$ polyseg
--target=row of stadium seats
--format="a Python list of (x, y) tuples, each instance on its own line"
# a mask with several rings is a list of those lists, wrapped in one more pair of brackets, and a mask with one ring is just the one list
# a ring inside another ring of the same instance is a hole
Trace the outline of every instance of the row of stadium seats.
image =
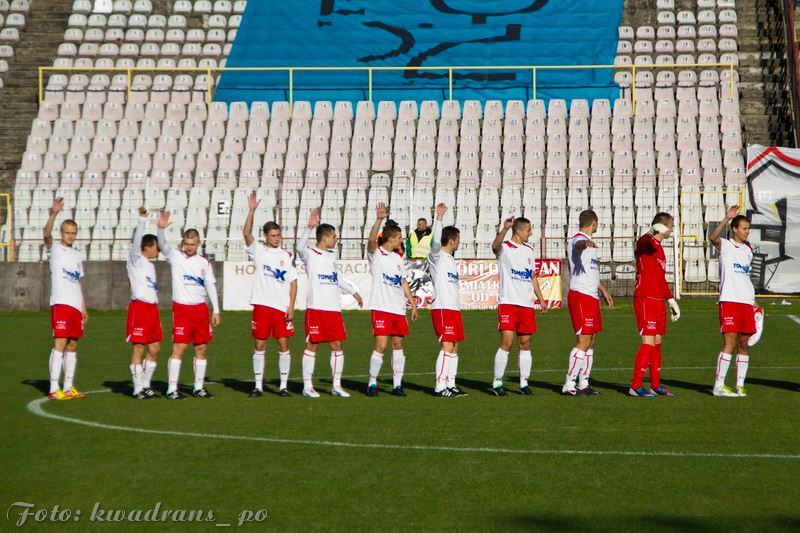
[(8, 61), (14, 57), (14, 49), (21, 39), (26, 26), (26, 16), (30, 8), (27, 0), (0, 0), (0, 89), (4, 88), (4, 79), (7, 75), (9, 68)]

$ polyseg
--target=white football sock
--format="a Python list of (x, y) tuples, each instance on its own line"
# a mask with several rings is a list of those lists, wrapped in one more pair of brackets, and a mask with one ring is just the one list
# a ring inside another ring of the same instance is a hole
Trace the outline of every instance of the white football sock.
[(133, 394), (135, 395), (142, 391), (142, 385), (143, 369), (141, 364), (131, 364), (130, 369), (132, 377), (133, 387)]
[(344, 355), (342, 351), (331, 351), (330, 362), (332, 374), (332, 382), (333, 388), (341, 388), (341, 378), (343, 370), (344, 360)]
[(583, 351), (577, 348), (572, 348), (568, 361), (568, 370), (566, 376), (566, 380), (563, 388), (569, 390), (575, 389), (576, 381), (581, 373), (586, 363), (586, 352)]
[(255, 388), (260, 391), (263, 391), (263, 378), (265, 359), (265, 351), (254, 351), (252, 359), (254, 376)]
[[(728, 371), (732, 357), (732, 354), (728, 354), (720, 352), (718, 356), (715, 379), (715, 383), (714, 388), (720, 388), (724, 386), (725, 382), (726, 375)], [(737, 362), (737, 368), (738, 366), (738, 360)]]
[(505, 371), (506, 370), (509, 353), (501, 348), (498, 348), (494, 361), (494, 373), (493, 388), (502, 386), (502, 382)]
[(51, 393), (60, 389), (60, 382), (63, 364), (64, 353), (53, 349), (51, 352), (49, 360), (50, 388)]
[(528, 380), (530, 376), (532, 367), (532, 356), (530, 350), (520, 350), (519, 355), (520, 388), (528, 386)]
[(446, 366), (447, 366), (446, 384), (447, 388), (451, 388), (455, 386), (458, 366), (458, 353), (444, 353), (447, 360)]
[(65, 352), (64, 361), (64, 382), (63, 389), (67, 390), (73, 387), (73, 384), (76, 367), (77, 360), (77, 356), (76, 352)]
[(167, 394), (178, 391), (178, 383), (181, 365), (182, 362), (181, 359), (169, 358), (168, 361), (168, 385)]
[(736, 362), (737, 370), (737, 387), (743, 387), (748, 369), (749, 363), (749, 355), (737, 354)]
[(286, 351), (287, 352), (278, 352), (279, 357), (278, 360), (280, 379), (280, 389), (286, 389), (287, 387), (290, 369), (290, 363), (291, 359), (290, 352)]
[(392, 355), (393, 388), (399, 387), (401, 386), (404, 373), (404, 369), (406, 360), (403, 349), (393, 350)]
[(369, 377), (368, 386), (373, 386), (377, 385), (377, 378), (381, 368), (383, 361), (383, 354), (377, 351), (373, 351), (370, 358), (369, 371)]
[(446, 370), (446, 365), (447, 361), (444, 355), (444, 351), (440, 350), (437, 357), (435, 368), (435, 374), (436, 378), (435, 385), (435, 391), (438, 392), (446, 388), (446, 378), (447, 374)]
[(203, 388), (204, 384), (204, 380), (206, 371), (207, 361), (206, 359), (200, 359), (194, 358), (193, 362), (194, 372), (194, 390), (198, 390)]
[(593, 363), (593, 349), (590, 349), (585, 352), (586, 356), (584, 365), (582, 370), (579, 376), (580, 388), (585, 389), (589, 384), (589, 379)]
[(156, 361), (152, 361), (147, 359), (144, 359), (142, 366), (143, 371), (142, 376), (142, 380), (141, 384), (143, 389), (147, 389), (151, 388), (151, 381), (155, 370), (157, 365)]
[(313, 389), (312, 381), (315, 364), (315, 352), (305, 350), (302, 359), (302, 375), (305, 389)]

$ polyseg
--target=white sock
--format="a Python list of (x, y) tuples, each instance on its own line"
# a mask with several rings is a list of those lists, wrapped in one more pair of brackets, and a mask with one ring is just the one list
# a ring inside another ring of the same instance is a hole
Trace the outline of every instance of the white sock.
[(206, 371), (207, 361), (206, 359), (200, 359), (194, 358), (193, 362), (194, 372), (194, 390), (198, 390), (203, 388), (204, 384), (204, 380)]
[(447, 372), (446, 365), (447, 361), (445, 360), (444, 351), (440, 350), (437, 357), (435, 368), (435, 374), (436, 378), (435, 385), (435, 391), (438, 392), (446, 388), (446, 380)]
[(280, 389), (286, 389), (287, 387), (290, 369), (290, 363), (291, 359), (290, 352), (286, 351), (287, 352), (279, 352), (278, 364), (279, 368), (280, 380)]
[(169, 358), (168, 361), (168, 385), (167, 394), (178, 391), (178, 383), (181, 365), (182, 362), (181, 359)]
[(254, 376), (255, 388), (260, 391), (263, 391), (263, 384), (264, 362), (265, 351), (254, 351), (252, 359)]
[(586, 352), (583, 351), (577, 348), (573, 348), (568, 359), (568, 370), (566, 376), (566, 380), (564, 388), (570, 390), (575, 389), (576, 381), (584, 368), (586, 364)]
[(377, 386), (377, 378), (381, 368), (383, 361), (383, 354), (377, 351), (373, 351), (370, 358), (369, 371), (369, 377), (368, 386)]
[(402, 381), (404, 373), (404, 369), (406, 360), (403, 349), (393, 350), (392, 355), (393, 388), (402, 386)]
[(52, 349), (49, 360), (50, 388), (51, 393), (59, 390), (61, 375), (63, 364), (64, 353)]
[(528, 386), (528, 378), (530, 377), (532, 366), (532, 356), (530, 350), (520, 350), (519, 355), (520, 388)]
[(315, 352), (305, 350), (302, 359), (302, 375), (305, 389), (313, 389), (312, 381), (315, 364)]
[(501, 348), (498, 348), (494, 361), (494, 373), (493, 388), (501, 386), (503, 378), (507, 365), (509, 353)]
[[(720, 388), (724, 386), (726, 375), (728, 371), (732, 357), (732, 354), (728, 354), (720, 352), (718, 356), (715, 379), (715, 383), (714, 388)], [(738, 366), (738, 360), (737, 362), (737, 368)]]
[(330, 362), (331, 369), (332, 373), (332, 380), (333, 388), (341, 388), (341, 378), (343, 370), (344, 360), (344, 355), (342, 351), (331, 351)]
[(736, 362), (737, 370), (737, 387), (743, 387), (745, 380), (749, 364), (749, 355), (737, 354)]
[(133, 394), (135, 395), (142, 391), (142, 386), (143, 368), (141, 364), (131, 364), (130, 369), (132, 377), (133, 387)]
[(456, 378), (458, 366), (458, 353), (444, 353), (448, 361), (446, 365), (447, 367), (446, 384), (447, 388), (451, 388), (455, 386), (456, 382)]
[(64, 361), (64, 382), (63, 389), (67, 390), (73, 387), (74, 378), (76, 367), (77, 360), (77, 356), (76, 352), (65, 352)]
[(585, 352), (586, 354), (585, 362), (583, 370), (580, 374), (579, 379), (581, 389), (585, 389), (589, 384), (589, 379), (593, 363), (593, 349), (591, 348)]
[(143, 371), (141, 384), (143, 389), (151, 388), (151, 381), (155, 370), (157, 365), (156, 361), (152, 361), (145, 359), (142, 364)]

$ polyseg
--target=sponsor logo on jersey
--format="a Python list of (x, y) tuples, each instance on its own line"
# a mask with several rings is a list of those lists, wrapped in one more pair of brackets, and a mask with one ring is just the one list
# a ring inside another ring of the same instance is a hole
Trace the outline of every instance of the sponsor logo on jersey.
[(320, 281), (334, 284), (338, 283), (338, 274), (337, 272), (333, 272), (329, 274), (321, 274), (323, 273), (318, 274), (318, 278)]
[(64, 274), (64, 278), (74, 283), (78, 283), (80, 280), (80, 270), (71, 271), (66, 269), (62, 267), (62, 273)]
[(205, 279), (201, 277), (197, 276), (193, 276), (188, 274), (184, 274), (183, 279), (186, 284), (193, 284), (200, 287), (205, 287)]
[(525, 269), (519, 270), (512, 268), (510, 268), (511, 275), (513, 279), (524, 281), (529, 281), (532, 279), (533, 271), (532, 269)]
[(737, 263), (733, 263), (733, 267), (735, 271), (740, 272), (746, 274), (748, 274), (750, 270), (750, 265), (744, 265)]
[(285, 282), (286, 278), (287, 270), (275, 269), (270, 266), (265, 264), (263, 267), (263, 274), (267, 277), (275, 278), (274, 279), (279, 282)]
[(158, 288), (156, 281), (154, 280), (149, 276), (145, 276), (145, 283), (147, 287), (153, 290), (157, 290)]
[(398, 274), (393, 276), (383, 273), (383, 279), (384, 283), (393, 287), (400, 287), (402, 283), (402, 276)]
[(449, 282), (458, 283), (459, 279), (459, 275), (458, 272), (447, 272), (447, 277)]

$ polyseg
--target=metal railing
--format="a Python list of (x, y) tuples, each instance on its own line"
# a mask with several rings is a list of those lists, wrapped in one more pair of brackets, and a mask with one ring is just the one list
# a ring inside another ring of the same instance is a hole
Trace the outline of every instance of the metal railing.
[[(187, 72), (204, 73), (208, 76), (206, 91), (208, 104), (212, 103), (214, 90), (213, 74), (221, 72), (285, 72), (288, 76), (287, 84), (290, 108), (293, 103), (295, 87), (294, 76), (295, 72), (331, 72), (335, 71), (354, 72), (367, 72), (368, 100), (373, 101), (373, 83), (374, 73), (388, 71), (448, 71), (448, 89), (449, 99), (453, 100), (453, 75), (455, 71), (496, 70), (514, 70), (532, 73), (532, 91), (533, 99), (537, 99), (538, 81), (538, 73), (542, 71), (587, 70), (608, 69), (622, 71), (630, 70), (632, 78), (630, 86), (634, 113), (636, 102), (636, 93), (637, 89), (635, 81), (637, 71), (648, 71), (662, 69), (688, 69), (699, 68), (703, 69), (724, 68), (729, 69), (731, 81), (734, 77), (735, 67), (734, 63), (693, 63), (687, 64), (642, 65), (540, 65), (438, 66), (323, 67), (306, 66), (292, 67), (134, 67), (66, 67), (40, 66), (38, 74), (39, 92), (39, 101), (43, 103), (45, 94), (44, 79), (45, 72), (125, 72), (127, 76), (127, 97), (131, 99), (133, 76), (135, 72)], [(734, 84), (730, 83), (730, 96), (734, 96)]]

